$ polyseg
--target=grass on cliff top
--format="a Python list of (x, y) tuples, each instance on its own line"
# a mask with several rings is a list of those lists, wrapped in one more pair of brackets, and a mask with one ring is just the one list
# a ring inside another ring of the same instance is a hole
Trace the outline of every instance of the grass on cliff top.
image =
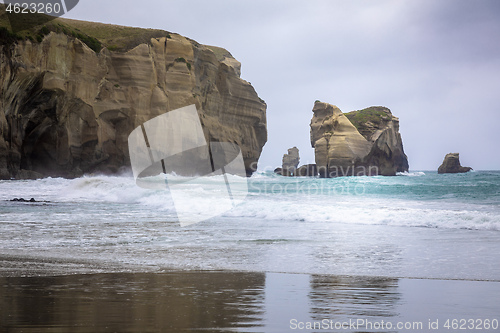
[(384, 107), (370, 107), (365, 109), (356, 111), (349, 112), (344, 114), (358, 130), (362, 130), (365, 126), (364, 126), (367, 122), (371, 122), (374, 124), (380, 124), (384, 120), (390, 119), (391, 116), (388, 109)]
[(68, 26), (78, 31), (94, 38), (98, 40), (111, 51), (127, 51), (143, 43), (149, 43), (152, 38), (160, 38), (165, 37), (170, 38), (171, 36), (169, 32), (163, 30), (138, 28), (99, 23), (73, 20), (59, 18), (53, 21), (56, 24)]
[(4, 4), (0, 4), (0, 43), (11, 42), (15, 40), (25, 40), (29, 39), (33, 42), (41, 42), (44, 36), (52, 31), (65, 34), (79, 39), (96, 52), (99, 52), (104, 45), (111, 51), (127, 51), (142, 43), (148, 43), (153, 38), (170, 37), (170, 33), (163, 30), (138, 28), (91, 22), (82, 21), (60, 18), (53, 19), (49, 16), (44, 14), (22, 14), (16, 16), (17, 22), (31, 24), (31, 28), (14, 33), (6, 13)]

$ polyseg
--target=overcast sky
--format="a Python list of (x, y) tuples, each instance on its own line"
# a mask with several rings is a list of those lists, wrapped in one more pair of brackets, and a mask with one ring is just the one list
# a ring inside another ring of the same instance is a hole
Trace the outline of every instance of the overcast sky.
[(302, 164), (315, 161), (309, 138), (309, 127), (314, 101), (319, 100), (336, 105), (345, 112), (376, 105), (386, 106), (399, 118), (405, 151), (408, 156), (411, 170), (437, 170), (447, 152), (460, 152), (461, 164), (478, 169), (500, 169), (500, 0), (365, 0), (219, 0), (215, 1), (163, 0), (80, 0), (79, 5), (65, 17), (91, 21), (160, 29), (176, 32), (202, 43), (227, 48), (242, 64), (242, 78), (252, 83), (261, 98), (267, 102), (268, 142), (264, 148), (259, 168), (280, 166), (282, 156), (289, 147), (297, 146), (300, 150)]

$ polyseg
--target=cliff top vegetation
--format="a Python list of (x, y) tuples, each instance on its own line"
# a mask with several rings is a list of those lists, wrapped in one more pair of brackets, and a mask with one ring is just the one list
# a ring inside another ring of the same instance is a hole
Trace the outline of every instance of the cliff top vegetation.
[(82, 21), (62, 18), (54, 18), (45, 14), (18, 14), (14, 17), (18, 25), (29, 27), (23, 30), (14, 32), (10, 23), (9, 18), (5, 10), (6, 6), (0, 3), (0, 43), (6, 43), (15, 42), (15, 40), (25, 40), (29, 39), (33, 42), (41, 42), (44, 36), (52, 32), (62, 33), (79, 39), (96, 52), (99, 52), (103, 47), (107, 47), (111, 51), (127, 51), (142, 43), (148, 43), (152, 38), (171, 37), (172, 33), (163, 30), (155, 29), (148, 29)]

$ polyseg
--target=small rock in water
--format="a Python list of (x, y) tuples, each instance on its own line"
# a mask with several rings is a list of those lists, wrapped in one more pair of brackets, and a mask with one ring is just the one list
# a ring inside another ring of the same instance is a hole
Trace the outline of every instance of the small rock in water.
[(459, 158), (459, 153), (450, 153), (445, 156), (443, 163), (439, 166), (438, 171), (439, 174), (452, 173), (464, 173), (468, 172), (473, 169), (470, 167), (462, 167)]
[(15, 202), (33, 202), (31, 203), (38, 202), (33, 198), (32, 198), (29, 200), (27, 200), (23, 198), (15, 198), (10, 201)]

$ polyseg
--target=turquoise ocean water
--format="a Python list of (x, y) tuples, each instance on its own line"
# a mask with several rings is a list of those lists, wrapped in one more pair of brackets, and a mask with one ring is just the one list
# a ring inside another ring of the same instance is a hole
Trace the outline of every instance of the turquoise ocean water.
[[(90, 176), (73, 180), (51, 179), (0, 182), (0, 252), (9, 255), (41, 257), (73, 261), (85, 260), (115, 270), (217, 269), (403, 277), (500, 280), (500, 171), (479, 171), (465, 174), (439, 175), (434, 172), (413, 172), (393, 177), (347, 177), (332, 179), (306, 178), (287, 178), (268, 173), (258, 173), (249, 179), (249, 194), (243, 202), (231, 210), (203, 222), (182, 228), (177, 221), (175, 208), (168, 190), (148, 190), (137, 187), (131, 177)], [(207, 193), (193, 185), (184, 189), (188, 203), (194, 206), (204, 198), (204, 210), (215, 210), (218, 204), (217, 197), (207, 203)], [(17, 197), (36, 198), (37, 203), (9, 202)]]

